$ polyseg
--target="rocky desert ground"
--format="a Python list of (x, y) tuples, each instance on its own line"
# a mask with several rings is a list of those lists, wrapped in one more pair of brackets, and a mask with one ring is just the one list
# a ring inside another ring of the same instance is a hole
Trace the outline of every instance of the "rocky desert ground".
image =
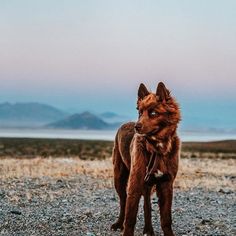
[[(110, 226), (116, 219), (118, 212), (118, 199), (113, 186), (111, 159), (87, 161), (76, 158), (47, 158), (21, 159), (7, 158), (1, 160), (1, 167), (0, 201), (1, 205), (0, 216), (0, 235), (90, 235), (120, 235), (120, 232), (110, 232)], [(236, 208), (235, 199), (236, 182), (235, 169), (236, 159), (212, 159), (186, 158), (181, 160), (180, 170), (175, 185), (175, 191), (173, 209), (173, 227), (177, 235), (235, 235), (235, 216)], [(162, 234), (160, 229), (157, 199), (154, 193), (152, 200), (153, 216), (153, 222), (157, 236)], [(142, 202), (141, 200), (136, 230), (136, 235), (142, 235), (143, 219)]]
[[(34, 145), (23, 145), (25, 143), (20, 141), (7, 147), (9, 153), (14, 147), (15, 155), (6, 156), (6, 144), (0, 142), (3, 151), (0, 161), (0, 175), (1, 179), (0, 186), (0, 235), (7, 236), (17, 235), (21, 236), (36, 235), (73, 235), (86, 236), (109, 235), (118, 236), (121, 232), (112, 232), (109, 227), (117, 218), (119, 207), (118, 198), (114, 189), (112, 175), (112, 163), (109, 155), (112, 146), (111, 142), (102, 149), (103, 143), (84, 143), (80, 150), (87, 158), (66, 154), (60, 157), (39, 155), (31, 156), (24, 155), (26, 146), (32, 148), (27, 151), (32, 152), (34, 146), (39, 146), (40, 142), (33, 141)], [(185, 150), (182, 154), (178, 176), (175, 183), (175, 191), (173, 205), (173, 228), (177, 236), (192, 235), (212, 235), (216, 236), (227, 235), (236, 235), (236, 161), (234, 152), (213, 152), (209, 150), (205, 152), (200, 152)], [(158, 200), (154, 193), (152, 197), (153, 223), (156, 235), (163, 235), (160, 228), (158, 208)], [(141, 200), (138, 216), (135, 235), (141, 236), (144, 223), (142, 204)], [(50, 146), (45, 147), (46, 142), (42, 145), (47, 151)], [(95, 144), (97, 145), (95, 149), (91, 150)], [(70, 147), (66, 145), (67, 153)]]

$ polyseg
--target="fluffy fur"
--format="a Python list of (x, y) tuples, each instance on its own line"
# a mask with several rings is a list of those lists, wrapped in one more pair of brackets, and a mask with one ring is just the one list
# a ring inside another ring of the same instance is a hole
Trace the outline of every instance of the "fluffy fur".
[[(110, 227), (114, 230), (123, 229), (123, 236), (133, 236), (135, 227), (140, 197), (144, 195), (144, 206), (145, 224), (143, 232), (146, 235), (154, 235), (151, 218), (151, 206), (150, 195), (154, 187), (158, 195), (161, 222), (161, 226), (165, 236), (174, 236), (171, 226), (171, 211), (173, 191), (173, 183), (177, 173), (179, 156), (180, 142), (176, 132), (178, 124), (180, 120), (180, 112), (179, 107), (174, 98), (171, 96), (169, 91), (161, 81), (157, 87), (156, 93), (152, 93), (148, 91), (145, 85), (141, 84), (138, 91), (137, 108), (139, 112), (139, 118), (136, 123), (130, 122), (120, 127), (116, 135), (113, 152), (114, 180), (115, 187), (120, 199), (120, 213), (117, 222)], [(148, 165), (153, 165), (152, 169), (156, 169), (152, 173), (148, 173), (150, 178), (146, 179)], [(151, 156), (155, 157), (155, 164), (150, 164), (150, 160)]]

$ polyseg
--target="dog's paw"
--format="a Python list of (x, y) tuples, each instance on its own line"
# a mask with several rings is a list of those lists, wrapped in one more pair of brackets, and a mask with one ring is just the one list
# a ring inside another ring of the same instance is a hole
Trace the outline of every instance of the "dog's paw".
[(119, 230), (117, 229), (123, 230), (123, 224), (119, 222), (117, 222), (113, 224), (112, 223), (111, 230), (115, 231)]
[(146, 233), (142, 234), (145, 236), (155, 236), (154, 232), (148, 232)]
[(172, 230), (171, 228), (165, 228), (164, 230), (163, 228), (164, 236), (175, 236), (175, 235)]
[(145, 227), (143, 231), (143, 235), (146, 236), (155, 236), (152, 226), (150, 229), (148, 229)]

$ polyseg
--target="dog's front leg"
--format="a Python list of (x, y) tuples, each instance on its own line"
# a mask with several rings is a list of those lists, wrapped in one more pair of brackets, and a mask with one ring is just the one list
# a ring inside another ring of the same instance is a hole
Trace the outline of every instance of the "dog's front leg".
[(173, 194), (173, 182), (174, 181), (171, 180), (167, 181), (161, 182), (157, 184), (157, 193), (159, 200), (160, 215), (161, 225), (162, 229), (164, 233), (164, 236), (174, 236), (171, 225), (172, 223), (171, 211)]
[(152, 225), (151, 216), (151, 188), (153, 187), (146, 186), (144, 190), (144, 210), (145, 224), (143, 232), (143, 234), (149, 236), (153, 236), (155, 235), (154, 232)]
[(132, 161), (132, 164), (129, 178), (128, 183), (127, 194), (127, 198), (125, 212), (125, 216), (124, 227), (123, 236), (133, 236), (134, 234), (134, 229), (136, 222), (137, 215), (140, 198), (143, 192), (144, 184), (145, 169), (145, 165), (142, 164), (144, 163), (142, 160), (140, 156), (136, 160), (137, 154)]
[(123, 236), (133, 236), (134, 234), (134, 228), (136, 223), (136, 219), (137, 215), (139, 202), (141, 195), (141, 193), (130, 192), (128, 195), (126, 204), (126, 208), (124, 225), (124, 229)]
[(123, 236), (133, 236), (134, 234), (134, 229), (136, 222), (137, 215), (139, 202), (142, 192), (142, 190), (139, 182), (138, 179), (137, 173), (132, 173), (131, 171), (130, 175), (127, 192), (127, 201), (126, 203), (125, 214), (124, 229)]

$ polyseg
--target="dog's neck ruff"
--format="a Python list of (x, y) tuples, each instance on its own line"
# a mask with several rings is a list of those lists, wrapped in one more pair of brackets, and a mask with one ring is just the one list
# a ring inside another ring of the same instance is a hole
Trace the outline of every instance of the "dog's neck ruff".
[(151, 154), (146, 170), (146, 175), (144, 179), (145, 182), (150, 185), (150, 183), (152, 180), (153, 176), (155, 177), (153, 178), (159, 177), (163, 175), (163, 173), (158, 170), (158, 165), (161, 160), (171, 151), (172, 144), (172, 140), (173, 138), (176, 134), (174, 132), (174, 134), (165, 139), (159, 139), (155, 136), (154, 135), (150, 136), (146, 136), (146, 147), (147, 151)]
[[(148, 134), (145, 135), (146, 142), (147, 144), (146, 146), (152, 147), (153, 151), (151, 152), (156, 152), (161, 154), (161, 155), (165, 154), (164, 155), (170, 152), (172, 144), (171, 146), (171, 144), (173, 139), (176, 135), (176, 128), (174, 128), (169, 134), (164, 137), (159, 137), (159, 132), (163, 130), (157, 130)], [(148, 148), (147, 149), (148, 151)]]
[(163, 140), (165, 139), (160, 139), (155, 136), (146, 136), (146, 146), (148, 151), (152, 153), (157, 153), (161, 155), (165, 154), (170, 151), (168, 150), (171, 148), (169, 148), (171, 140), (171, 137), (168, 137), (170, 138)]
[(152, 135), (153, 136), (146, 136), (147, 143), (148, 142), (149, 142), (156, 148), (161, 147), (162, 149), (163, 145), (163, 140), (158, 139), (156, 136)]

